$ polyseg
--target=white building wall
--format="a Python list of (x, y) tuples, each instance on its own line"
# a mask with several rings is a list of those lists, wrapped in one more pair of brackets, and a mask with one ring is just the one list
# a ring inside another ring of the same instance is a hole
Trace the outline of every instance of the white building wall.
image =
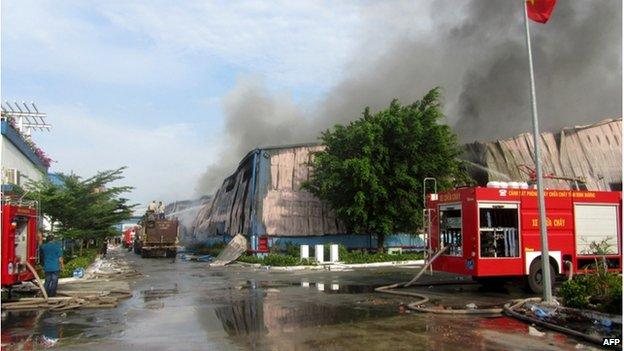
[(42, 179), (44, 175), (42, 171), (37, 168), (16, 146), (3, 135), (0, 142), (0, 162), (3, 177), (6, 169), (17, 169), (21, 175), (20, 184), (23, 185), (27, 181), (26, 177), (36, 181)]

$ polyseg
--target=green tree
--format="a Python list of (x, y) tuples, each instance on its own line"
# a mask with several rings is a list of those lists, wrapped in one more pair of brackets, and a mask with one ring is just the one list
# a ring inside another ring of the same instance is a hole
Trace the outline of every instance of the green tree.
[(377, 235), (379, 248), (383, 247), (385, 236), (391, 233), (416, 233), (422, 225), (422, 185), (424, 177), (436, 177), (439, 189), (446, 189), (459, 184), (473, 183), (457, 159), (461, 152), (455, 136), (450, 127), (438, 122), (444, 117), (441, 111), (439, 87), (427, 92), (423, 99), (405, 107), (395, 100), (385, 109), (373, 115), (367, 106), (361, 118), (346, 125), (336, 125), (334, 129), (323, 132), (321, 138), (326, 147), (324, 151), (315, 153), (312, 163), (314, 171), (309, 181), (303, 185), (315, 195), (329, 203), (351, 232)]
[(52, 231), (63, 237), (77, 239), (99, 239), (114, 235), (114, 225), (130, 217), (134, 206), (129, 204), (127, 199), (120, 196), (124, 193), (130, 191), (133, 187), (125, 186), (108, 186), (113, 182), (124, 178), (122, 174), (125, 167), (99, 172), (94, 176), (86, 179), (76, 175), (59, 174), (60, 184), (51, 182), (48, 178), (38, 181), (32, 181), (28, 183), (26, 197), (39, 201), (41, 213), (52, 223)]

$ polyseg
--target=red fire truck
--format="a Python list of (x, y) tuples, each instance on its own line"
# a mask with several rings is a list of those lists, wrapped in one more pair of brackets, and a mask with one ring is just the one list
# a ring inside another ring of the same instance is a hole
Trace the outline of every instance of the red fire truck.
[(37, 259), (37, 207), (35, 202), (3, 200), (1, 206), (2, 207), (1, 258), (1, 283), (2, 287), (9, 287), (22, 282), (34, 279), (33, 275), (27, 268), (25, 263), (28, 262), (34, 267)]
[(123, 235), (123, 247), (129, 249), (129, 251), (132, 247), (134, 239), (135, 236), (138, 231), (138, 226), (133, 226), (124, 230)]
[[(478, 281), (490, 283), (517, 277), (525, 277), (529, 288), (535, 292), (541, 292), (542, 281), (541, 250), (536, 189), (473, 187), (474, 188), (462, 188), (437, 194), (428, 194), (426, 216), (431, 249), (436, 251), (443, 247), (448, 247), (432, 264), (434, 270), (469, 275)], [(553, 280), (556, 274), (582, 273), (599, 258), (595, 243), (602, 243), (603, 250), (607, 251), (606, 259), (609, 269), (621, 271), (622, 263), (621, 192), (554, 190), (545, 190), (545, 197), (550, 261)]]

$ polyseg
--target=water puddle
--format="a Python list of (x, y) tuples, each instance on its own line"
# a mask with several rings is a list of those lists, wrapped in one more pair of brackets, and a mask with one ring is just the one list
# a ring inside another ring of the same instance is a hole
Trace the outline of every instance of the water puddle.
[(334, 282), (329, 283), (321, 282), (314, 282), (302, 281), (300, 284), (301, 288), (308, 289), (312, 289), (329, 294), (359, 294), (374, 293), (374, 289), (378, 286), (368, 285), (342, 284)]
[(74, 311), (61, 313), (46, 311), (27, 311), (23, 312), (7, 312), (2, 314), (2, 329), (1, 334), (2, 350), (20, 350), (43, 349), (58, 346), (62, 339), (64, 345), (75, 340), (106, 338), (113, 333), (117, 333), (123, 330), (123, 326), (116, 323), (117, 318), (105, 313), (88, 312), (92, 315), (77, 317)]
[(235, 287), (236, 290), (260, 289), (266, 289), (270, 292), (277, 292), (280, 288), (297, 287), (313, 292), (314, 291), (330, 294), (358, 294), (375, 293), (374, 289), (379, 285), (351, 284), (342, 284), (336, 281), (317, 281), (317, 282), (305, 280), (300, 282), (265, 281), (253, 281), (249, 280), (244, 284)]
[(258, 333), (278, 332), (313, 326), (330, 325), (345, 323), (351, 323), (375, 317), (394, 316), (396, 312), (384, 309), (356, 308), (358, 307), (307, 303), (299, 305), (284, 305), (276, 301), (245, 299), (244, 300), (234, 301), (227, 305), (215, 308), (215, 313), (223, 325), (225, 331), (231, 336), (237, 336)]

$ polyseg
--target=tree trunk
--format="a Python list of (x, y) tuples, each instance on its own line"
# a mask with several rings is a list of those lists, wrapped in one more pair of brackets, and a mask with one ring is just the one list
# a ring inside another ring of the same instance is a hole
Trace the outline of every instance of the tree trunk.
[(379, 233), (378, 235), (377, 233), (377, 247), (379, 252), (384, 252), (385, 234), (383, 234)]

